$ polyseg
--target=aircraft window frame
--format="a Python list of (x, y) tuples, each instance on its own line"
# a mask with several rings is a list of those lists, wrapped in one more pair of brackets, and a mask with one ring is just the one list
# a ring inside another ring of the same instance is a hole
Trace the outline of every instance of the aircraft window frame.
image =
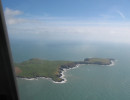
[(18, 92), (17, 87), (16, 78), (15, 76), (13, 64), (11, 51), (10, 48), (8, 35), (6, 26), (5, 21), (4, 15), (3, 12), (2, 4), (1, 0), (0, 1), (0, 68), (1, 66), (0, 75), (0, 100), (19, 100)]

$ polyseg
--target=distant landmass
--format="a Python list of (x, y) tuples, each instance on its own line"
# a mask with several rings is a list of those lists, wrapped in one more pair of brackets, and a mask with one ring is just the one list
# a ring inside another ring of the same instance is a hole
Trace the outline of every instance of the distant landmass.
[(27, 79), (41, 77), (50, 78), (54, 81), (57, 82), (61, 82), (65, 80), (62, 77), (62, 72), (65, 70), (63, 69), (68, 69), (73, 68), (80, 64), (88, 64), (105, 65), (109, 65), (113, 63), (111, 62), (115, 60), (114, 59), (104, 58), (85, 58), (84, 61), (54, 61), (44, 60), (36, 58), (35, 58), (19, 63), (15, 63), (15, 68), (16, 76), (20, 78), (29, 78)]

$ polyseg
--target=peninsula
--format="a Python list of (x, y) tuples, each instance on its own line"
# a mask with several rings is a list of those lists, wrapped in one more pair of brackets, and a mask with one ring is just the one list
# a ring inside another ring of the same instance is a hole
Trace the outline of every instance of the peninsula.
[(88, 64), (105, 65), (109, 65), (113, 63), (111, 62), (115, 60), (114, 59), (104, 58), (85, 58), (84, 61), (53, 61), (45, 60), (35, 58), (19, 63), (15, 63), (15, 68), (16, 76), (20, 78), (29, 78), (27, 79), (41, 77), (50, 78), (54, 81), (57, 82), (61, 82), (65, 80), (62, 77), (61, 79), (62, 73), (62, 71), (65, 69), (69, 69), (75, 67), (77, 66), (75, 65), (82, 64)]

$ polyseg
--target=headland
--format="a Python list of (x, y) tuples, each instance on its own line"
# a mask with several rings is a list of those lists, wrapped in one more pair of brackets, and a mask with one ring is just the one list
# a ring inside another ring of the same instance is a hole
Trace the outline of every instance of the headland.
[(63, 74), (65, 70), (77, 67), (78, 66), (81, 64), (88, 64), (105, 65), (109, 65), (114, 64), (111, 62), (114, 62), (114, 59), (108, 58), (85, 58), (84, 61), (54, 61), (44, 60), (36, 58), (32, 58), (32, 59), (19, 63), (15, 63), (15, 68), (16, 76), (20, 78), (24, 78), (29, 79), (41, 77), (50, 78), (55, 82), (58, 83), (63, 83), (67, 80), (64, 78), (64, 74)]

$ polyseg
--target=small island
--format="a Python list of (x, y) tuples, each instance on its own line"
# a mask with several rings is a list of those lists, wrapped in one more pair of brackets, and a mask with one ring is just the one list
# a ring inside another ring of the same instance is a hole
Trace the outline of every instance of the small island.
[(15, 68), (16, 76), (20, 78), (29, 78), (27, 79), (41, 77), (50, 78), (54, 81), (57, 82), (61, 82), (65, 80), (62, 77), (62, 72), (65, 70), (63, 69), (68, 69), (73, 68), (80, 64), (88, 64), (105, 65), (109, 65), (113, 63), (111, 62), (115, 60), (114, 59), (104, 58), (85, 58), (84, 61), (54, 61), (44, 60), (36, 58), (35, 58), (19, 63), (15, 63)]

